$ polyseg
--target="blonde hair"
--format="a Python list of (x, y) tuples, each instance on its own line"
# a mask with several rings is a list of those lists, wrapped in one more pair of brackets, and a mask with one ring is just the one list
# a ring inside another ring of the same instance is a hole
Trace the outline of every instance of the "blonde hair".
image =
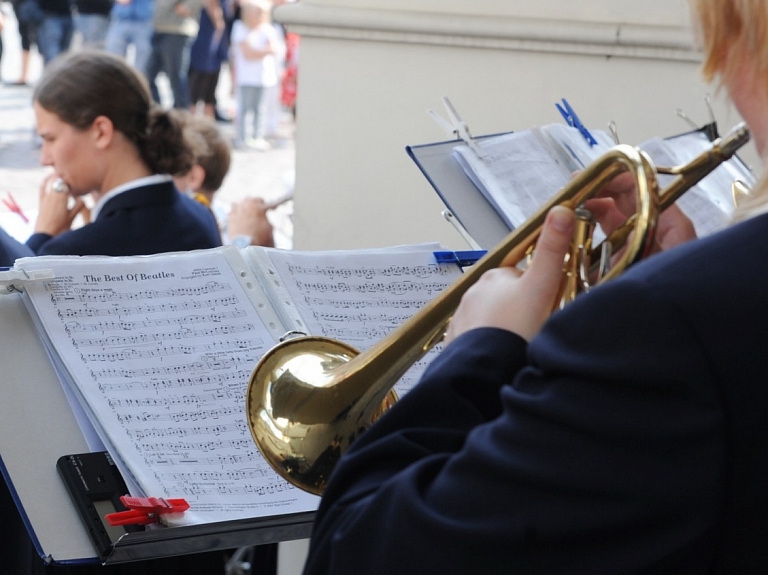
[(268, 22), (271, 18), (272, 3), (267, 0), (241, 0), (240, 5), (242, 11), (256, 10), (260, 12), (263, 20)]
[[(702, 73), (705, 81), (716, 81), (722, 85), (726, 80), (736, 75), (744, 59), (749, 58), (754, 64), (756, 73), (761, 75), (768, 89), (768, 0), (689, 0), (693, 10), (694, 20), (697, 26), (698, 39), (704, 54)], [(733, 216), (734, 221), (741, 221), (750, 217), (768, 211), (768, 173), (764, 172), (749, 197), (740, 203)]]

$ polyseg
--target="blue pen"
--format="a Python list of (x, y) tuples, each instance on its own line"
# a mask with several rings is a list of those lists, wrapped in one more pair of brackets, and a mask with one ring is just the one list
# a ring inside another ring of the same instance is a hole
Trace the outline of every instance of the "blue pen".
[(581, 122), (575, 112), (565, 98), (562, 99), (563, 107), (559, 103), (555, 103), (556, 107), (563, 117), (568, 125), (577, 128), (587, 141), (591, 147), (598, 143), (585, 126)]

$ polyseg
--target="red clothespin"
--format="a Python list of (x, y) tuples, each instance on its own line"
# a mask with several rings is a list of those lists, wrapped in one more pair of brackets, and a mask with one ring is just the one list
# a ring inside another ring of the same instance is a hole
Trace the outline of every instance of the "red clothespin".
[(121, 496), (120, 501), (130, 510), (108, 514), (104, 517), (111, 526), (135, 524), (136, 525), (146, 525), (158, 522), (160, 515), (176, 513), (182, 513), (191, 507), (184, 498), (172, 499), (167, 499), (152, 497), (146, 498), (127, 496)]
[(7, 192), (7, 199), (2, 199), (3, 204), (11, 211), (19, 215), (25, 223), (29, 223), (29, 219), (24, 213), (21, 208), (15, 200), (11, 192)]

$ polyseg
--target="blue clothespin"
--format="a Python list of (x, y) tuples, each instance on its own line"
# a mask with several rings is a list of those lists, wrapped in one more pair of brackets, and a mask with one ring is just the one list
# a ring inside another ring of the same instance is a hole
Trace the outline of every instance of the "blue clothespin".
[(484, 256), (488, 252), (485, 250), (465, 250), (461, 251), (436, 251), (433, 253), (438, 264), (456, 264), (462, 267), (466, 267), (475, 263)]
[(565, 98), (562, 99), (563, 107), (558, 103), (554, 103), (568, 125), (577, 128), (591, 146), (597, 145), (597, 141), (583, 124)]

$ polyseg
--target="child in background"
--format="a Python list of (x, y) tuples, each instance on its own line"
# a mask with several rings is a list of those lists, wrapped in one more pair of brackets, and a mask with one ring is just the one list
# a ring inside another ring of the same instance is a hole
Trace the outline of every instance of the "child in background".
[[(236, 96), (237, 106), (237, 146), (247, 146), (260, 151), (267, 151), (271, 145), (259, 134), (259, 108), (264, 88), (276, 85), (278, 80), (274, 53), (278, 44), (275, 30), (270, 24), (270, 3), (265, 0), (242, 0), (241, 5), (241, 18), (233, 23), (231, 38), (231, 44), (236, 72), (235, 77), (237, 92)], [(251, 117), (251, 131), (247, 130), (246, 118)]]
[(173, 114), (179, 117), (184, 126), (185, 139), (189, 140), (197, 152), (192, 168), (184, 174), (174, 177), (176, 187), (210, 209), (215, 216), (222, 234), (223, 243), (244, 247), (251, 245), (274, 247), (273, 228), (267, 217), (267, 211), (278, 205), (266, 204), (262, 198), (250, 197), (232, 205), (229, 211), (222, 205), (214, 201), (215, 195), (222, 185), (230, 167), (231, 161), (230, 147), (212, 119), (181, 110), (173, 110)]
[[(184, 129), (184, 137), (193, 144), (197, 152), (194, 160), (194, 164), (186, 173), (174, 177), (174, 183), (180, 191), (187, 194), (207, 207), (213, 209), (214, 196), (221, 186), (230, 168), (231, 162), (230, 147), (211, 117), (196, 115), (190, 111), (176, 109), (171, 112), (182, 122)], [(216, 213), (217, 221), (221, 222), (221, 218)]]

